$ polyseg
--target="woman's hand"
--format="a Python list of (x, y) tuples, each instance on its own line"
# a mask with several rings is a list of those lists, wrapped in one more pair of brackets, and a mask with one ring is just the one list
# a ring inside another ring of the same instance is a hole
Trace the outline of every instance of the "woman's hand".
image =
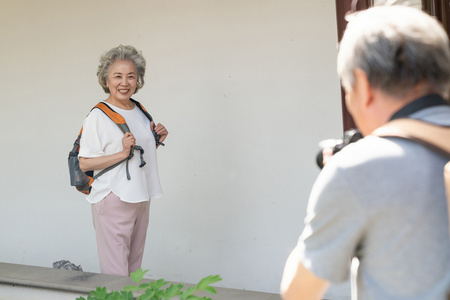
[(136, 140), (132, 134), (127, 132), (122, 139), (123, 150), (111, 155), (89, 158), (79, 157), (79, 163), (80, 169), (84, 172), (92, 170), (101, 170), (111, 166), (129, 157), (131, 150), (131, 148), (135, 146)]
[(136, 140), (132, 133), (131, 132), (127, 132), (122, 139), (123, 150), (122, 150), (126, 155), (127, 158), (130, 154), (132, 147), (134, 147), (136, 144)]
[(153, 120), (151, 123), (151, 127), (154, 132), (160, 136), (159, 142), (160, 140), (161, 144), (166, 138), (168, 134), (168, 132), (164, 125), (163, 125), (159, 123), (155, 126)]

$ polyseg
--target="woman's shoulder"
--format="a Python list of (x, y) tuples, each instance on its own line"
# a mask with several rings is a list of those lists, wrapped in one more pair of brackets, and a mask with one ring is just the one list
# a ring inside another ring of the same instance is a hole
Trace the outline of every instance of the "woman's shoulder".
[(94, 106), (90, 111), (86, 118), (95, 119), (99, 119), (109, 118), (101, 109)]
[(85, 118), (83, 123), (84, 123), (83, 127), (89, 127), (93, 125), (97, 127), (100, 126), (108, 126), (116, 124), (100, 109), (94, 107)]

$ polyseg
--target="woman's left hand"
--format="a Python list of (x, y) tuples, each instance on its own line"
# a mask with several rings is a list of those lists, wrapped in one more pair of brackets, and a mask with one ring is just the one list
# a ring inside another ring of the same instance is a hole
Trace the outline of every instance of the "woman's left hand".
[(164, 125), (163, 125), (159, 123), (155, 126), (153, 120), (151, 123), (151, 127), (160, 137), (159, 141), (162, 143), (166, 138), (168, 134), (168, 132)]

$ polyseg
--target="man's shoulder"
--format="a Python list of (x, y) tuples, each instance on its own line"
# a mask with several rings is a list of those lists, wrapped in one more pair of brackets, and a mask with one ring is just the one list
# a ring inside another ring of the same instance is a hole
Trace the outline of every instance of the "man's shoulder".
[(425, 109), (419, 111), (415, 113), (410, 116), (412, 118), (417, 119), (434, 124), (444, 126), (450, 126), (450, 105), (441, 105), (439, 106), (435, 106)]
[(375, 136), (368, 136), (360, 140), (347, 146), (339, 152), (330, 160), (330, 164), (337, 164), (337, 166), (341, 168), (350, 167), (362, 166), (367, 163), (374, 160), (387, 159), (390, 157), (397, 157), (402, 154), (400, 148), (399, 150), (398, 142), (391, 139), (382, 138)]

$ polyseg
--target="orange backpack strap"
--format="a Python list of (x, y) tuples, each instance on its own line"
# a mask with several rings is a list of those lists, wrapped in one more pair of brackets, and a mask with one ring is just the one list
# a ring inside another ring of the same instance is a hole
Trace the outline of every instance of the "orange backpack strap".
[(128, 132), (130, 132), (128, 125), (127, 125), (125, 120), (120, 114), (116, 112), (108, 105), (104, 102), (99, 102), (93, 109), (97, 108), (99, 109), (104, 113), (121, 129), (124, 134)]

